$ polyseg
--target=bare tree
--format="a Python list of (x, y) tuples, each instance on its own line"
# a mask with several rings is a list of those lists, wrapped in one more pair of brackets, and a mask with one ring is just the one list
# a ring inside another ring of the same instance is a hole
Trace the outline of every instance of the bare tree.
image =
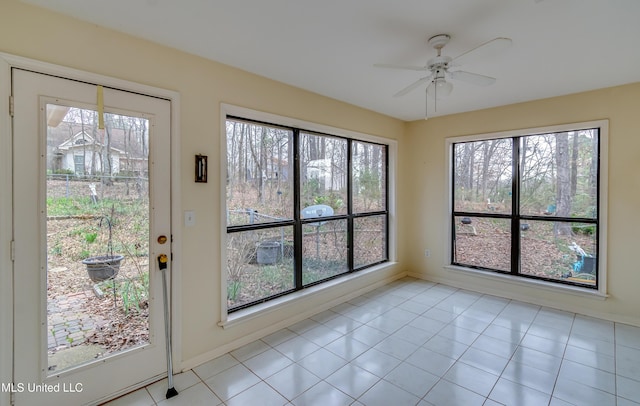
[(595, 197), (597, 189), (598, 165), (599, 156), (598, 153), (598, 137), (597, 130), (589, 130), (586, 135), (590, 141), (591, 145), (591, 163), (589, 169), (589, 187)]
[[(571, 213), (571, 205), (572, 201), (570, 171), (570, 162), (569, 137), (567, 132), (556, 134), (556, 155), (557, 177), (556, 210), (556, 215), (560, 217), (569, 217)], [(557, 222), (554, 225), (554, 231), (556, 235), (572, 235), (572, 231), (569, 223)]]
[(578, 167), (579, 145), (579, 136), (577, 132), (572, 135), (571, 152), (570, 166), (571, 170), (570, 175), (570, 192), (572, 199), (576, 196), (578, 179)]

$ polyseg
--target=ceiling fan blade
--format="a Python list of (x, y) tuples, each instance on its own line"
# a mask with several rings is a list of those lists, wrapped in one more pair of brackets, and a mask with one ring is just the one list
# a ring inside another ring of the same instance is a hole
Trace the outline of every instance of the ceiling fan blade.
[(492, 77), (464, 71), (453, 71), (448, 73), (452, 79), (457, 80), (468, 83), (481, 86), (487, 86), (495, 83), (496, 79)]
[(450, 65), (460, 66), (474, 59), (478, 59), (492, 56), (509, 47), (512, 43), (511, 39), (502, 37), (498, 37), (484, 43), (458, 56), (451, 61)]
[(433, 75), (429, 75), (429, 76), (424, 77), (412, 83), (408, 86), (401, 90), (395, 94), (394, 93), (394, 97), (399, 97), (403, 96), (423, 84), (431, 80), (432, 76)]
[(385, 64), (374, 64), (373, 66), (378, 68), (395, 69), (409, 70), (418, 71), (428, 71), (428, 70), (427, 66), (413, 66), (407, 65)]

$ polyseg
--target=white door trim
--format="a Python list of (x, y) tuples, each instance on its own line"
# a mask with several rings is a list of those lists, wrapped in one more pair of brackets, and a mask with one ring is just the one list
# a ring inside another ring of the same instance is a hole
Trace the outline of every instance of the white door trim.
[[(0, 278), (0, 331), (0, 383), (13, 382), (13, 262), (11, 256), (11, 242), (13, 238), (12, 177), (12, 122), (9, 112), (9, 102), (11, 94), (11, 68), (17, 68), (105, 86), (169, 100), (171, 104), (171, 216), (173, 260), (172, 265), (171, 298), (173, 360), (174, 371), (180, 371), (182, 358), (181, 343), (182, 330), (181, 317), (181, 240), (182, 226), (181, 222), (180, 153), (180, 96), (178, 92), (159, 88), (43, 62), (4, 53), (0, 53)], [(10, 405), (10, 393), (0, 391), (0, 406)]]
[[(12, 382), (13, 352), (13, 263), (11, 257), (11, 244), (13, 233), (12, 206), (12, 153), (11, 118), (9, 113), (10, 81), (10, 66), (0, 58), (0, 191), (0, 327), (0, 383), (4, 384)], [(10, 393), (6, 391), (0, 391), (0, 406), (10, 406)]]

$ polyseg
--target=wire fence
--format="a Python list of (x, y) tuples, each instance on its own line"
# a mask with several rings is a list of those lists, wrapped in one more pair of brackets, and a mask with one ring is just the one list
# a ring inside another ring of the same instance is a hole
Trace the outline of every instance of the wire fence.
[(148, 178), (140, 176), (80, 176), (72, 174), (47, 174), (46, 178), (47, 186), (47, 198), (52, 198), (83, 199), (88, 197), (95, 202), (107, 198), (121, 200), (148, 200), (149, 184)]

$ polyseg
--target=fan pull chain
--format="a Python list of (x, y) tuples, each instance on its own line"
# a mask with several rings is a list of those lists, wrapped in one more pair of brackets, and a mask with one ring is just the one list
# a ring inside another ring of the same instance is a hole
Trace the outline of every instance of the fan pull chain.
[[(425, 92), (425, 120), (428, 120), (428, 93), (426, 89)], [(428, 85), (427, 88), (428, 90)]]
[[(436, 79), (433, 84), (434, 84), (434, 113), (437, 113), (437, 91), (438, 87), (437, 82), (437, 76), (436, 74)], [(439, 71), (438, 72), (439, 74)]]

